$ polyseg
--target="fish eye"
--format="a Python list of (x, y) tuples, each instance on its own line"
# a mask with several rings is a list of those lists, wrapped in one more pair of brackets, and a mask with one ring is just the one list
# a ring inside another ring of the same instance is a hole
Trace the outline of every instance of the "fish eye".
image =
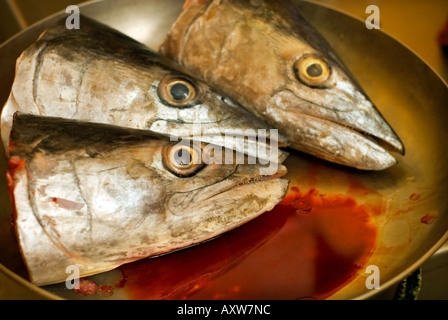
[(169, 75), (162, 79), (159, 85), (158, 92), (159, 96), (163, 101), (172, 106), (177, 107), (187, 107), (191, 106), (195, 99), (197, 95), (197, 90), (195, 85), (190, 81), (182, 77), (178, 77)]
[(170, 86), (170, 94), (172, 98), (176, 101), (183, 101), (189, 97), (190, 95), (190, 90), (189, 86), (183, 83), (179, 82), (177, 82)]
[(316, 56), (304, 55), (298, 60), (294, 63), (294, 71), (298, 79), (305, 83), (307, 85), (313, 87), (318, 87), (323, 86), (330, 77), (331, 71), (326, 61), (321, 58)]
[(166, 169), (167, 169), (174, 174), (180, 177), (189, 177), (197, 173), (204, 165), (201, 159), (201, 152), (194, 146), (179, 144), (167, 147), (165, 147), (163, 151), (163, 163)]

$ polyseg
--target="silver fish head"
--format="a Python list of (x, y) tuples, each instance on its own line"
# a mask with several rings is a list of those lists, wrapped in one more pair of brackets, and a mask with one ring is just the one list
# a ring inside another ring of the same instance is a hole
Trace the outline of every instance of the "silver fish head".
[[(2, 138), (6, 150), (13, 116), (16, 111), (37, 115), (109, 124), (177, 137), (194, 137), (209, 143), (225, 143), (223, 136), (237, 132), (245, 132), (249, 135), (257, 137), (260, 129), (262, 138), (269, 140), (278, 140), (279, 145), (284, 145), (288, 142), (280, 135), (271, 138), (271, 126), (207, 84), (184, 72), (181, 67), (157, 54), (142, 44), (112, 28), (82, 15), (82, 28), (70, 30), (65, 27), (65, 20), (58, 21), (50, 27), (19, 57), (14, 81), (9, 98), (2, 112)], [(240, 149), (236, 143), (233, 147)], [(240, 141), (240, 145), (244, 145), (244, 141)]]
[(219, 154), (220, 148), (199, 142), (171, 141), (163, 137), (124, 128), (55, 118), (16, 114), (11, 135), (9, 171), (10, 189), (15, 210), (14, 222), (19, 245), (33, 284), (41, 285), (65, 281), (67, 266), (76, 266), (81, 277), (107, 271), (129, 262), (174, 251), (208, 240), (245, 223), (270, 210), (282, 200), (288, 189), (288, 181), (281, 178), (287, 171), (281, 163), (268, 175), (262, 172), (263, 164), (250, 163), (246, 156), (230, 151)]
[(291, 147), (333, 162), (362, 169), (380, 170), (391, 166), (397, 162), (389, 151), (405, 152), (402, 142), (322, 36), (302, 17), (290, 1), (264, 0), (245, 1), (227, 0), (204, 0), (200, 1), (189, 1), (181, 15), (173, 26), (160, 52), (198, 74), (276, 128), (289, 140)]

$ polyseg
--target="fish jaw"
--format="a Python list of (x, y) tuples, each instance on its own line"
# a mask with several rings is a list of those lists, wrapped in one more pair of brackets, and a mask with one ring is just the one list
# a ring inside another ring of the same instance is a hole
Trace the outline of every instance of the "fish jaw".
[[(386, 169), (396, 164), (397, 160), (388, 151), (382, 147), (374, 140), (362, 134), (357, 131), (331, 121), (295, 112), (283, 112), (277, 117), (284, 117), (284, 122), (289, 127), (290, 133), (296, 137), (291, 143), (291, 147), (295, 149), (334, 163), (362, 170), (368, 170), (377, 171)], [(271, 114), (276, 116), (276, 111), (272, 111)]]
[(172, 233), (179, 237), (189, 237), (189, 234), (200, 234), (205, 232), (216, 236), (233, 229), (257, 217), (263, 213), (270, 210), (284, 198), (288, 189), (289, 181), (281, 178), (287, 173), (286, 167), (280, 164), (275, 174), (269, 175), (260, 175), (260, 167), (256, 166), (247, 167), (243, 166), (238, 166), (233, 174), (227, 179), (207, 187), (196, 190), (188, 195), (177, 193), (169, 200), (168, 205), (172, 228)]
[[(398, 162), (386, 150), (404, 154), (404, 145), (392, 128), (387, 122), (322, 36), (302, 18), (289, 0), (273, 1), (269, 0), (245, 1), (223, 0), (194, 3), (187, 7), (173, 26), (160, 52), (197, 74), (277, 129), (287, 138), (293, 148), (339, 164), (369, 170), (382, 170)], [(295, 63), (308, 56), (320, 58), (328, 65), (329, 76), (324, 83), (311, 86), (298, 77)], [(349, 148), (342, 142), (354, 135), (359, 145), (352, 143)], [(330, 137), (340, 142), (329, 144), (325, 137)], [(302, 135), (306, 132), (314, 131), (312, 135)], [(300, 127), (312, 123), (310, 128)], [(336, 145), (343, 149), (335, 150)], [(368, 156), (369, 150), (374, 154)]]
[(312, 100), (305, 100), (303, 90), (291, 90), (281, 91), (273, 95), (272, 102), (266, 112), (266, 117), (273, 126), (282, 124), (285, 128), (283, 132), (290, 140), (290, 144), (292, 148), (309, 153), (329, 161), (363, 170), (384, 170), (394, 165), (398, 162), (390, 152), (397, 152), (404, 154), (405, 150), (403, 143), (370, 101), (358, 91), (351, 90), (352, 94), (348, 95), (336, 89), (332, 89), (317, 96)]

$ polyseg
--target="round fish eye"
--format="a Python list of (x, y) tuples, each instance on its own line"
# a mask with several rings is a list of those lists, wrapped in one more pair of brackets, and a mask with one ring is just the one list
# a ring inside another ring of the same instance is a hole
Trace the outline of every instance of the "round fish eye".
[(184, 83), (178, 82), (176, 83), (174, 83), (170, 88), (170, 94), (172, 98), (176, 101), (182, 101), (186, 99), (190, 96), (190, 90), (189, 86)]
[(169, 147), (165, 147), (163, 151), (163, 163), (166, 169), (167, 169), (174, 174), (180, 177), (188, 177), (193, 175), (197, 173), (204, 165), (201, 159), (201, 151), (193, 146), (187, 145), (177, 144)]
[(195, 99), (197, 95), (197, 90), (195, 85), (190, 81), (182, 77), (178, 77), (169, 75), (162, 79), (159, 85), (158, 90), (159, 97), (166, 103), (172, 106), (177, 107), (187, 107), (191, 106)]
[(309, 65), (306, 70), (307, 75), (312, 78), (320, 77), (322, 75), (323, 71), (322, 67), (320, 64), (314, 63), (310, 65)]
[(299, 59), (295, 62), (293, 68), (297, 78), (309, 86), (314, 87), (319, 87), (325, 85), (326, 81), (329, 79), (331, 72), (330, 68), (325, 60), (317, 56), (304, 55)]

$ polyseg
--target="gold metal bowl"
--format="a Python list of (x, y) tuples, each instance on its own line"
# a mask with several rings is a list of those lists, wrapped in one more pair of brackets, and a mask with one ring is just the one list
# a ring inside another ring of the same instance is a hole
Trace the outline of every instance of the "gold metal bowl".
[[(287, 162), (291, 184), (303, 190), (315, 188), (324, 193), (345, 194), (349, 192), (349, 181), (356, 179), (364, 187), (374, 191), (381, 204), (381, 214), (372, 216), (378, 227), (378, 236), (375, 248), (366, 265), (377, 265), (381, 271), (381, 285), (379, 291), (387, 290), (423, 264), (448, 238), (448, 165), (448, 88), (442, 79), (414, 53), (396, 40), (379, 30), (368, 30), (362, 21), (337, 11), (310, 2), (296, 1), (304, 15), (327, 39), (404, 142), (407, 151), (405, 156), (397, 156), (399, 164), (383, 172), (363, 172), (330, 164), (293, 152)], [(80, 6), (82, 13), (113, 27), (157, 50), (173, 22), (181, 11), (183, 0), (110, 0), (88, 2)], [(63, 285), (39, 288), (28, 282), (10, 227), (10, 207), (6, 179), (2, 178), (0, 182), (1, 189), (0, 226), (0, 298), (46, 298), (51, 299), (70, 298)], [(15, 61), (22, 51), (28, 47), (47, 26), (57, 19), (68, 16), (64, 11), (34, 25), (12, 38), (0, 47), (0, 105), (4, 104), (8, 96), (14, 76)], [(355, 278), (329, 298), (334, 299), (363, 299), (375, 297), (379, 290), (368, 290), (365, 284), (367, 275), (361, 268)], [(372, 200), (368, 194), (357, 193), (356, 199), (361, 205)], [(6, 159), (1, 151), (0, 171), (7, 171)], [(310, 167), (317, 162), (319, 169), (312, 178), (309, 174)], [(424, 220), (425, 216), (432, 219)]]

